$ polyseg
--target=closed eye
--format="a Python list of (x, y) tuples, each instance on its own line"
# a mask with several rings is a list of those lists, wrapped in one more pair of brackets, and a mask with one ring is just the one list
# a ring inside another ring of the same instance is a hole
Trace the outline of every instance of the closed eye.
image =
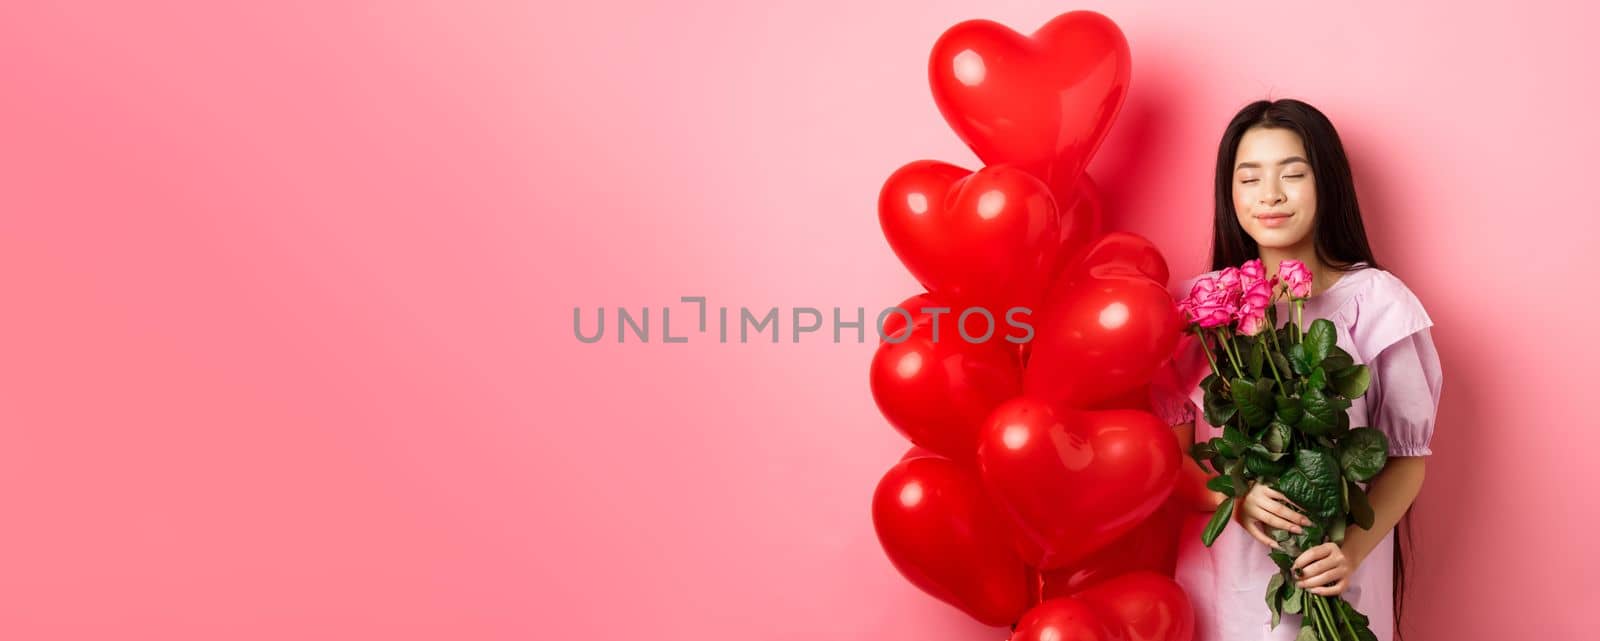
[(1293, 175), (1289, 175), (1283, 176), (1286, 178), (1299, 178), (1304, 177), (1304, 174), (1295, 174)]

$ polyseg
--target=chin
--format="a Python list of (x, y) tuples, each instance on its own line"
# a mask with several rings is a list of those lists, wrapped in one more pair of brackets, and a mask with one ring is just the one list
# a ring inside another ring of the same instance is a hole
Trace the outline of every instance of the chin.
[(1258, 247), (1277, 249), (1290, 249), (1301, 243), (1305, 238), (1305, 234), (1290, 232), (1285, 232), (1281, 230), (1265, 230), (1252, 235)]

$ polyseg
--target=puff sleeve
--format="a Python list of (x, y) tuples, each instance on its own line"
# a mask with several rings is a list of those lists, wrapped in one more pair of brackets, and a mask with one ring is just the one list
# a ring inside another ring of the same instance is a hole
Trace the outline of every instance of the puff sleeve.
[(1391, 456), (1423, 456), (1431, 454), (1430, 448), (1443, 382), (1442, 368), (1431, 334), (1432, 320), (1420, 301), (1402, 281), (1387, 272), (1377, 272), (1372, 286), (1360, 302), (1357, 322), (1353, 331), (1359, 353), (1366, 355), (1372, 379), (1368, 394), (1370, 425), (1380, 430), (1389, 438)]
[(1431, 454), (1430, 444), (1434, 429), (1443, 381), (1442, 371), (1429, 328), (1424, 328), (1399, 340), (1379, 354), (1369, 365), (1373, 375), (1371, 423), (1389, 438), (1389, 456), (1425, 456)]

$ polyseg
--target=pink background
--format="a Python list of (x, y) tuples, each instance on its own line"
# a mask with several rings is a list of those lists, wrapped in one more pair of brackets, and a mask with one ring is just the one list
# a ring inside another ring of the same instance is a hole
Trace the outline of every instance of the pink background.
[[(1567, 3), (1436, 4), (1180, 2), (565, 2), (304, 2), (4, 3), (0, 18), (0, 636), (9, 639), (999, 639), (1004, 636), (923, 595), (892, 570), (867, 514), (872, 487), (907, 446), (880, 418), (866, 387), (871, 342), (721, 343), (692, 331), (692, 294), (715, 306), (883, 308), (916, 291), (880, 236), (874, 206), (880, 182), (902, 163), (924, 157), (977, 166), (934, 109), (926, 82), (926, 55), (940, 31), (965, 18), (989, 18), (1026, 32), (1069, 8), (1096, 8), (1122, 25), (1134, 52), (1132, 96), (1092, 168), (1119, 227), (1149, 235), (1183, 276), (1204, 269), (1214, 146), (1227, 117), (1251, 98), (1301, 96), (1326, 110), (1346, 137), (1376, 251), (1428, 304), (1447, 371), (1445, 402), (1417, 521), (1418, 562), (1408, 632), (1418, 639), (1578, 638), (1597, 599), (1592, 404), (1595, 237), (1594, 10)], [(593, 344), (573, 338), (573, 307), (674, 307), (676, 343)]]

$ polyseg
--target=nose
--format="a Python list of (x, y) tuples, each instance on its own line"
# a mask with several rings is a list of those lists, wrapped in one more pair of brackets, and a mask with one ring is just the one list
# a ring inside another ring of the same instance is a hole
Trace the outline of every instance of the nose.
[(1269, 207), (1274, 206), (1284, 201), (1285, 197), (1282, 190), (1270, 181), (1264, 181), (1267, 183), (1262, 188), (1259, 199), (1262, 204)]

